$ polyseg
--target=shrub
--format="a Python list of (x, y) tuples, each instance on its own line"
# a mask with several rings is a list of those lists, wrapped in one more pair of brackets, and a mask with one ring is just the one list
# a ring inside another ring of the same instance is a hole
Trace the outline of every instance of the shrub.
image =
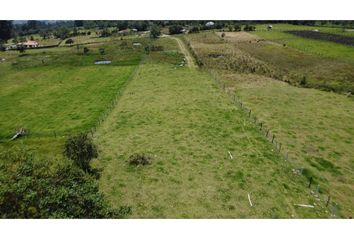
[(221, 35), (222, 39), (223, 38), (225, 37), (225, 33), (223, 32)]
[(240, 24), (235, 24), (234, 27), (234, 31), (241, 31), (242, 27)]
[(144, 154), (134, 154), (129, 157), (129, 164), (132, 165), (138, 166), (141, 165), (147, 165), (151, 163), (151, 157)]
[(74, 43), (74, 40), (70, 38), (66, 40), (65, 43), (66, 44), (70, 44), (70, 45)]
[(105, 53), (105, 49), (104, 48), (100, 48), (99, 51), (101, 55), (104, 55)]
[(96, 158), (98, 156), (96, 147), (93, 143), (91, 138), (89, 138), (87, 134), (79, 134), (75, 136), (73, 136), (68, 138), (65, 143), (64, 154), (67, 158), (73, 160), (76, 165), (86, 172), (90, 172), (90, 162), (92, 158)]
[(305, 76), (304, 75), (300, 81), (300, 85), (302, 86), (305, 86), (307, 83), (307, 77)]
[(178, 34), (182, 33), (183, 27), (179, 25), (171, 25), (169, 28), (169, 32), (171, 35), (174, 34)]
[(244, 28), (244, 31), (255, 31), (255, 26), (246, 24)]
[(193, 26), (189, 31), (189, 33), (198, 33), (200, 30), (201, 29), (197, 26)]
[(109, 206), (104, 197), (99, 191), (97, 183), (91, 176), (85, 173), (74, 165), (70, 164), (62, 164), (59, 166), (51, 166), (46, 159), (37, 159), (32, 155), (20, 150), (20, 152), (8, 152), (0, 155), (0, 218), (122, 218), (131, 213), (131, 208), (127, 206), (114, 209)]
[(83, 49), (84, 54), (88, 54), (89, 50), (89, 48), (85, 47)]
[(107, 29), (104, 29), (102, 32), (101, 30), (100, 37), (108, 37), (112, 35), (112, 33)]
[(151, 27), (150, 32), (150, 38), (154, 38), (154, 39), (159, 37), (161, 35), (160, 28), (158, 25), (155, 24)]
[(26, 50), (24, 46), (23, 45), (19, 45), (18, 44), (17, 49), (21, 55), (22, 54), (26, 51), (24, 50)]

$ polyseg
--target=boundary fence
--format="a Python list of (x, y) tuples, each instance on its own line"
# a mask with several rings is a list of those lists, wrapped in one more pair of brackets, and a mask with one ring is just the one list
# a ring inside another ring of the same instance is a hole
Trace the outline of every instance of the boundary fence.
[(202, 68), (211, 76), (214, 81), (218, 86), (226, 94), (233, 104), (239, 107), (250, 122), (253, 123), (260, 132), (273, 146), (276, 152), (280, 155), (282, 159), (286, 161), (293, 166), (292, 173), (298, 175), (306, 177), (308, 181), (308, 187), (310, 191), (310, 194), (314, 196), (318, 201), (323, 203), (325, 207), (329, 209), (331, 213), (331, 217), (336, 218), (338, 217), (338, 209), (337, 205), (333, 200), (329, 194), (327, 195), (322, 193), (321, 188), (319, 184), (314, 184), (314, 176), (307, 176), (303, 173), (305, 168), (298, 166), (302, 164), (289, 156), (289, 152), (286, 148), (286, 145), (281, 142), (276, 137), (272, 130), (266, 126), (264, 121), (262, 121), (256, 116), (255, 112), (245, 105), (243, 101), (236, 95), (235, 90), (231, 91), (226, 86), (214, 72), (209, 69), (205, 67), (205, 65), (194, 49), (190, 42), (183, 36), (182, 39), (185, 44), (186, 44), (188, 49), (196, 60), (198, 66)]

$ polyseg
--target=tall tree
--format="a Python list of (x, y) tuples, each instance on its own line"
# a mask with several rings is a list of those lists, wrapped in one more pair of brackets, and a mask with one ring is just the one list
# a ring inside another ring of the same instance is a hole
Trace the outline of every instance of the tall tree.
[(9, 39), (11, 38), (12, 34), (13, 24), (12, 26), (12, 21), (0, 20), (0, 42), (5, 42)]

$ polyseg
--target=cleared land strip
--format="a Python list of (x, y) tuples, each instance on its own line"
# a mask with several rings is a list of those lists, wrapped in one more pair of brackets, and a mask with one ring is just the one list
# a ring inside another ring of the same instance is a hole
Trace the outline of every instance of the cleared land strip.
[[(168, 217), (179, 218), (247, 218), (258, 217), (262, 218), (285, 217), (328, 217), (324, 209), (317, 207), (309, 209), (295, 207), (294, 204), (312, 204), (315, 200), (308, 194), (302, 177), (294, 176), (288, 165), (274, 152), (272, 147), (253, 125), (246, 120), (241, 111), (231, 104), (227, 98), (218, 88), (209, 75), (199, 70), (182, 68), (176, 69), (173, 64), (161, 63), (161, 59), (164, 55), (162, 51), (148, 57), (146, 63), (142, 65), (139, 72), (127, 87), (118, 104), (94, 135), (100, 150), (100, 157), (94, 164), (104, 169), (100, 181), (100, 187), (114, 206), (127, 205), (132, 207), (133, 217), (160, 218)], [(128, 160), (131, 155), (136, 153), (143, 153), (152, 157), (152, 164), (138, 167), (129, 165)], [(162, 40), (171, 43), (172, 39), (166, 38)], [(248, 194), (252, 199), (252, 207), (249, 203)]]

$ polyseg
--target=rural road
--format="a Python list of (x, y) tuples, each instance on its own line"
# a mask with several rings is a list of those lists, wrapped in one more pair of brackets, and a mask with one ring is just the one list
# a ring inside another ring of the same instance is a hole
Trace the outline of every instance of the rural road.
[(197, 68), (197, 65), (196, 65), (192, 56), (182, 40), (176, 37), (173, 37), (169, 35), (163, 35), (165, 36), (173, 39), (176, 40), (182, 53), (185, 55), (186, 61), (189, 68)]

